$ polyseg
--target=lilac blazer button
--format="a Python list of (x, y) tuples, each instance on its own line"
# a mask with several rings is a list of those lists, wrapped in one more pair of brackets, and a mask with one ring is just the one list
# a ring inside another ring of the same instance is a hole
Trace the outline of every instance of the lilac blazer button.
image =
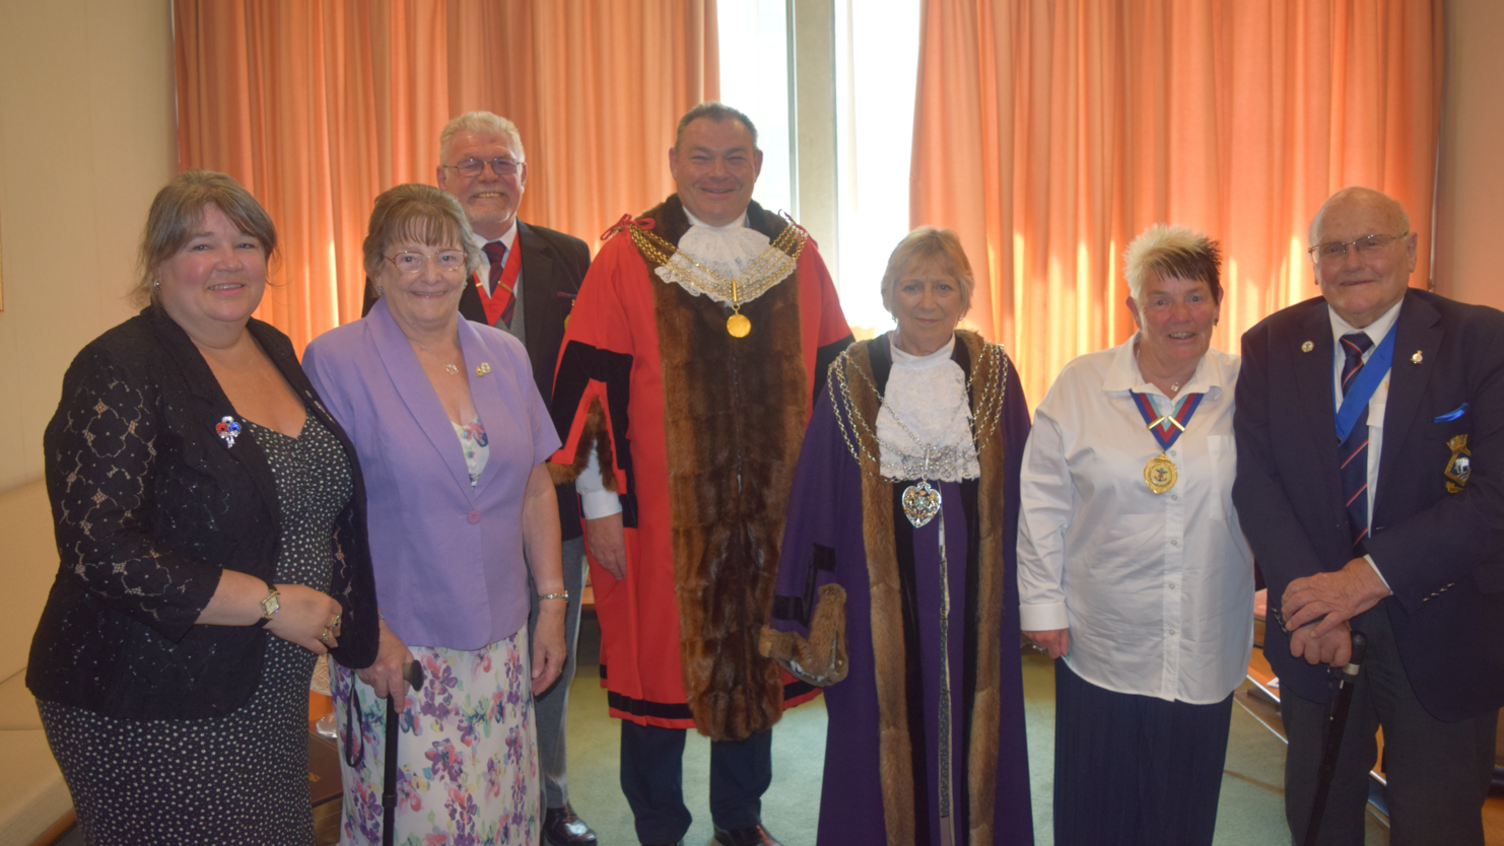
[(472, 524), (476, 524), (480, 522), (482, 518), (481, 513), (477, 510), (473, 510), (467, 514), (467, 521)]

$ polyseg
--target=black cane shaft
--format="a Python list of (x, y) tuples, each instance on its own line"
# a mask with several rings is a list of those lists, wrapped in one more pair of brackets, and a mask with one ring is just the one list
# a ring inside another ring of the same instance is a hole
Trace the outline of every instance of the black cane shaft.
[[(382, 806), (383, 811), (382, 846), (393, 846), (394, 839), (398, 762), (399, 716), (395, 708), (393, 695), (388, 695), (386, 702), (385, 745)], [(402, 672), (404, 683), (410, 685), (416, 690), (421, 690), (425, 680), (424, 672), (420, 664), (414, 661), (403, 665)]]
[(1302, 846), (1316, 846), (1331, 786), (1334, 776), (1353, 694), (1353, 686), (1360, 671), (1367, 644), (1366, 637), (1360, 632), (1353, 632), (1351, 636), (1351, 656), (1340, 677), (1337, 695), (1329, 714), (1326, 739), (1322, 758), (1319, 766), (1317, 782), (1311, 813)]

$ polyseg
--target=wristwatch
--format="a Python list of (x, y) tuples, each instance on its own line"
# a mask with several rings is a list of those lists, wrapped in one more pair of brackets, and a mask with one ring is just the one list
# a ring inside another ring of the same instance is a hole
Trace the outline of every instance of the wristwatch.
[(258, 627), (264, 627), (280, 609), (280, 592), (268, 582), (266, 583), (269, 593), (260, 603), (262, 610), (262, 616), (254, 625)]

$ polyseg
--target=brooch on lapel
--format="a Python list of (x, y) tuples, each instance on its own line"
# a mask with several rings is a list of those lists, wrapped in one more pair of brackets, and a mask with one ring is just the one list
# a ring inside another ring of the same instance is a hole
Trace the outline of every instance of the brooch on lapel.
[(1307, 341), (1303, 342), (1301, 346), (1301, 352), (1311, 352), (1314, 348), (1314, 343), (1308, 339)]
[(235, 442), (241, 431), (241, 426), (230, 416), (226, 416), (215, 426), (218, 436), (227, 443), (227, 448), (233, 448)]
[(1423, 354), (1421, 350), (1417, 350), (1410, 358), (1411, 364), (1421, 364), (1423, 361)]
[(1444, 475), (1447, 479), (1446, 488), (1449, 493), (1457, 493), (1462, 491), (1470, 476), (1470, 451), (1467, 447), (1468, 434), (1461, 434), (1450, 439), (1447, 444), (1452, 453), (1444, 471)]
[(492, 369), (491, 366), (488, 362), (482, 362), (475, 370), (477, 376), (483, 376), (490, 373)]

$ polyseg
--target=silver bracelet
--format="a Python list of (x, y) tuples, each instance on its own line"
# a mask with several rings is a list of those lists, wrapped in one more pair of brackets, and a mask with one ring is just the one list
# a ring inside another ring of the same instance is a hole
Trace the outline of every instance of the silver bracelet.
[(541, 594), (537, 595), (540, 600), (563, 599), (567, 600), (570, 595), (568, 591), (566, 591), (555, 593)]

